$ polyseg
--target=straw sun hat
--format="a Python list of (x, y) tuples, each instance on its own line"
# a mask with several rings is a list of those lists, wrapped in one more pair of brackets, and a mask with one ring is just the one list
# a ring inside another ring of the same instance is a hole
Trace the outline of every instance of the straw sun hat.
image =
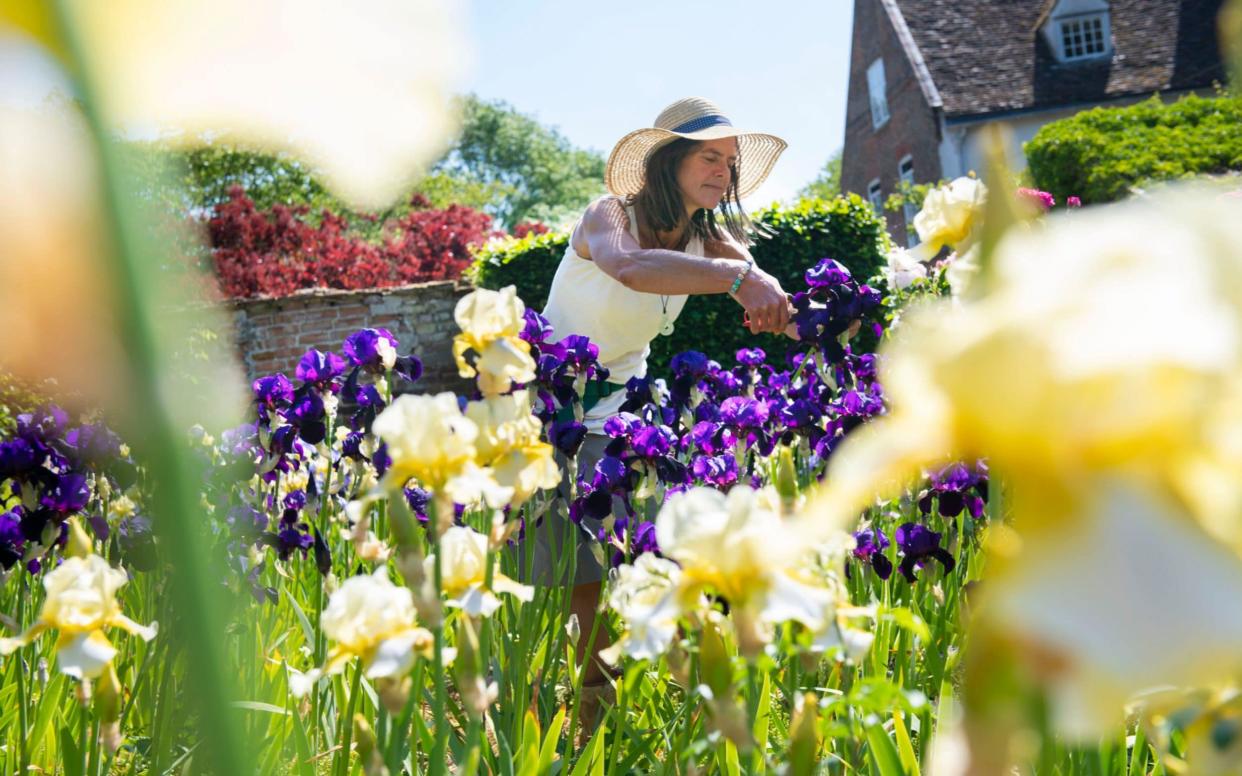
[(707, 99), (692, 97), (679, 100), (664, 109), (655, 120), (653, 127), (636, 130), (624, 136), (612, 149), (605, 171), (605, 184), (610, 193), (620, 196), (634, 195), (643, 187), (647, 159), (653, 151), (679, 137), (694, 140), (710, 140), (727, 137), (737, 137), (739, 145), (739, 168), (738, 195), (743, 198), (754, 192), (767, 177), (780, 154), (788, 146), (785, 141), (773, 135), (736, 129), (718, 106)]

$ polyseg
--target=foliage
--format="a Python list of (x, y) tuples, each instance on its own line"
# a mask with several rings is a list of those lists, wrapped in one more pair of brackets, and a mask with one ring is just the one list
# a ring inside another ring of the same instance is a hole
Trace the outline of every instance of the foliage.
[(216, 207), (208, 225), (212, 256), (223, 294), (229, 297), (278, 296), (313, 287), (344, 289), (372, 288), (455, 278), (470, 264), (470, 246), (482, 243), (491, 235), (491, 217), (458, 204), (439, 210), (418, 195), (411, 198), (409, 212), (382, 224), (381, 242), (373, 243), (351, 230), (345, 218), (324, 210), (317, 225), (310, 221), (308, 207), (277, 204), (261, 210), (239, 187), (234, 187), (227, 202)]
[(47, 403), (52, 386), (46, 385), (41, 388), (28, 385), (23, 381), (0, 369), (0, 435), (13, 431), (16, 415), (27, 413)]
[(1166, 105), (1157, 95), (1138, 104), (1116, 108), (1095, 108), (1044, 126), (1024, 147), (1033, 184), (1064, 202), (1069, 195), (1078, 195), (1086, 205), (1123, 199), (1133, 189), (1153, 182), (1242, 170), (1242, 98), (1226, 94), (1212, 98), (1189, 95)]
[(840, 180), (843, 154), (843, 150), (838, 148), (829, 158), (816, 178), (799, 191), (799, 195), (805, 198), (830, 199), (841, 194)]
[(505, 196), (496, 200), (488, 211), (502, 224), (509, 225), (532, 219), (552, 223), (559, 223), (579, 212), (595, 197), (603, 193), (604, 158), (596, 152), (575, 148), (563, 135), (501, 101), (486, 101), (470, 94), (461, 99), (462, 132), (452, 149), (434, 168), (435, 172), (449, 175), (456, 180), (506, 190)]
[[(755, 213), (755, 221), (771, 233), (750, 248), (758, 264), (776, 277), (789, 292), (803, 287), (803, 273), (823, 257), (837, 258), (861, 282), (873, 277), (885, 264), (887, 238), (883, 220), (856, 194), (826, 200), (805, 199), (790, 207), (776, 206)], [(689, 349), (702, 351), (723, 364), (730, 364), (739, 348), (761, 346), (773, 357), (773, 363), (779, 363), (794, 343), (776, 335), (752, 335), (742, 325), (742, 309), (727, 295), (691, 296), (679, 317), (673, 334), (653, 341), (648, 370), (661, 374), (674, 354)], [(479, 251), (468, 275), (477, 284), (488, 289), (516, 285), (519, 296), (535, 309), (543, 309), (554, 273), (569, 240), (565, 231), (490, 246)], [(875, 342), (865, 332), (855, 345), (866, 348)]]

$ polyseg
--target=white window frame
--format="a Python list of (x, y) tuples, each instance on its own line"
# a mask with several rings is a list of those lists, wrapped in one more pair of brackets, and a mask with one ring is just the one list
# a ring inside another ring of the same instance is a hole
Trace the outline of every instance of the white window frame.
[[(1110, 53), (1111, 30), (1108, 13), (1090, 13), (1056, 18), (1056, 44), (1062, 61), (1069, 62), (1083, 61), (1106, 56)], [(1066, 46), (1066, 37), (1072, 27), (1078, 27), (1078, 39), (1076, 43), (1082, 46), (1080, 51), (1075, 52)], [(1093, 26), (1098, 27), (1098, 39), (1087, 31)], [(1098, 44), (1100, 48), (1088, 50), (1088, 44)]]
[(877, 58), (867, 67), (867, 81), (870, 107), (873, 129), (879, 129), (887, 123), (890, 117), (886, 94), (886, 85), (884, 63), (882, 58)]
[(867, 197), (869, 202), (873, 207), (878, 215), (883, 215), (883, 194), (881, 181), (878, 177), (868, 183)]
[[(903, 213), (906, 227), (907, 239), (907, 247), (911, 248), (918, 244), (919, 240), (917, 233), (913, 228), (914, 218), (918, 214), (918, 209), (906, 196), (906, 200), (903, 204)], [(899, 161), (898, 168), (898, 178), (900, 182), (910, 184), (912, 187), (915, 182), (912, 156), (908, 154)]]

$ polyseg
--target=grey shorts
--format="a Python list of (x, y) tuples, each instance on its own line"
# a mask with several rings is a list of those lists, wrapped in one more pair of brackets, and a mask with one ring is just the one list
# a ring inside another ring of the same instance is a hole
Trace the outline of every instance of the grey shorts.
[[(596, 539), (603, 526), (603, 520), (584, 517), (580, 526), (568, 520), (568, 503), (572, 480), (567, 459), (557, 453), (557, 461), (564, 473), (559, 490), (563, 500), (547, 512), (539, 525), (527, 528), (525, 537), (518, 547), (518, 561), (524, 577), (528, 563), (526, 552), (533, 553), (533, 563), (529, 583), (547, 586), (579, 585), (602, 581), (607, 574), (611, 552)], [(610, 437), (598, 434), (587, 434), (577, 457), (577, 470), (589, 483), (596, 464), (603, 456)], [(621, 499), (614, 498), (614, 513), (623, 510)], [(574, 552), (572, 575), (566, 556), (567, 552)]]

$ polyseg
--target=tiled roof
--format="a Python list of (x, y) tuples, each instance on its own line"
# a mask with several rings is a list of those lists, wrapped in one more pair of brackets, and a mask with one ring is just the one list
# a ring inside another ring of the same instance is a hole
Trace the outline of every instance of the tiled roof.
[(1111, 58), (1075, 63), (1059, 63), (1035, 25), (1048, 10), (1048, 3), (1034, 0), (895, 0), (940, 94), (946, 117), (953, 118), (1085, 102), (1096, 102), (1120, 96), (1207, 87), (1224, 78), (1215, 21), (1223, 0), (1112, 0), (1110, 15), (1114, 48)]

